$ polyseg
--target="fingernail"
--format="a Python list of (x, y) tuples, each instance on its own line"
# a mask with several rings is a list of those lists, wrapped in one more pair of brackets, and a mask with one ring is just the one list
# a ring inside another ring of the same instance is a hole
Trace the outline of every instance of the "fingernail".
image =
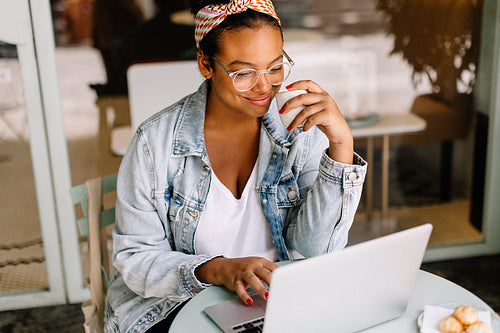
[(288, 131), (291, 131), (292, 127), (292, 125), (289, 125), (287, 128)]
[(292, 84), (290, 84), (284, 88), (288, 89), (287, 90), (291, 88), (292, 86)]
[(254, 303), (253, 302), (251, 298), (248, 298), (246, 301), (247, 305), (250, 306)]
[(283, 106), (279, 111), (280, 115), (281, 114), (285, 111), (283, 110), (284, 108)]
[(266, 300), (267, 300), (269, 296), (269, 292), (265, 292), (265, 294), (264, 295)]

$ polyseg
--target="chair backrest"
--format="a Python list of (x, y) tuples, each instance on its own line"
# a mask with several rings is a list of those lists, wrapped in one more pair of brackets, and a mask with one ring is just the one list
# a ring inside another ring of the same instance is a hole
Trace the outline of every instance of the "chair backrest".
[(107, 236), (104, 228), (115, 223), (115, 209), (113, 204), (111, 208), (103, 209), (103, 195), (116, 191), (116, 186), (117, 174), (113, 174), (105, 177), (91, 179), (82, 184), (78, 185), (70, 189), (70, 194), (72, 201), (75, 205), (80, 204), (84, 216), (77, 221), (79, 231), (82, 236), (87, 235), (89, 276), (91, 299), (82, 304), (82, 309), (85, 320), (83, 324), (86, 333), (103, 333), (104, 329), (104, 313), (106, 293), (112, 268), (109, 258)]
[[(83, 213), (83, 217), (77, 220), (78, 229), (81, 236), (89, 235), (90, 228), (89, 223), (89, 209), (92, 204), (96, 204), (97, 201), (99, 212), (99, 230), (115, 223), (115, 209), (114, 205), (111, 207), (106, 209), (102, 209), (101, 199), (103, 195), (110, 193), (116, 190), (117, 173), (100, 178), (98, 178), (76, 186), (70, 189), (70, 194), (73, 204), (80, 204)], [(103, 282), (106, 288), (108, 284), (112, 268), (111, 264), (110, 264), (106, 238), (103, 232), (101, 232), (100, 238), (104, 244), (101, 244), (101, 254)], [(101, 195), (98, 197), (94, 196), (90, 196), (91, 201), (89, 201), (89, 191), (88, 184), (92, 181), (100, 181), (100, 191)]]
[(197, 61), (193, 60), (187, 60), (185, 61), (173, 61), (163, 62), (141, 63), (134, 64), (129, 67), (127, 71), (127, 81), (129, 96), (131, 125), (134, 130), (145, 120), (155, 113), (176, 102), (183, 97), (196, 91), (198, 87), (204, 80), (198, 69)]

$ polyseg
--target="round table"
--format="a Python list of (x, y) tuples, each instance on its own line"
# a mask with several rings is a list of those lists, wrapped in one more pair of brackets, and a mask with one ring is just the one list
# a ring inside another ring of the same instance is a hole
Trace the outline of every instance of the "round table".
[[(491, 311), (491, 323), (495, 333), (500, 333), (500, 317), (482, 300), (467, 290), (445, 279), (438, 276), (421, 270), (418, 274), (414, 289), (405, 313), (401, 317), (363, 331), (369, 333), (379, 333), (396, 332), (401, 333), (410, 332), (414, 333), (418, 332), (417, 322), (417, 318), (427, 304), (436, 305), (447, 303), (454, 303), (471, 305), (479, 310), (487, 310)], [(203, 309), (207, 306), (238, 297), (235, 293), (229, 291), (223, 287), (211, 286), (200, 293), (187, 303), (179, 313), (175, 319), (169, 332), (176, 333), (194, 332), (215, 333), (219, 333), (222, 331), (204, 314)]]

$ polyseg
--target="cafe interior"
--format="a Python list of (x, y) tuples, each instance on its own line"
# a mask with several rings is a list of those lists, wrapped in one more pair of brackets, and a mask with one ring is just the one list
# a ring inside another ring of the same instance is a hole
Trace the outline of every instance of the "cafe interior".
[[(285, 50), (295, 63), (290, 80), (313, 79), (334, 97), (350, 126), (355, 140), (355, 151), (370, 163), (360, 204), (349, 235), (349, 246), (425, 223), (432, 223), (433, 229), (422, 267), (451, 279), (479, 295), (498, 313), (500, 309), (500, 200), (500, 4), (495, 0), (275, 0), (276, 9), (282, 23)], [(195, 67), (194, 22), (186, 0), (5, 0), (0, 0), (0, 293), (0, 330), (15, 325), (46, 325), (47, 309), (57, 314), (61, 331), (71, 327), (78, 331), (83, 320), (78, 306), (91, 296), (86, 284), (88, 277), (87, 236), (78, 233), (77, 220), (82, 218), (82, 209), (71, 201), (69, 189), (90, 179), (116, 174), (130, 139), (137, 126), (148, 117), (196, 89), (203, 79)], [(110, 193), (102, 199), (105, 208), (113, 207), (116, 194)], [(112, 246), (110, 225), (106, 229), (108, 249)], [(18, 321), (15, 313), (22, 313), (23, 319)], [(166, 91), (177, 90), (172, 96)]]

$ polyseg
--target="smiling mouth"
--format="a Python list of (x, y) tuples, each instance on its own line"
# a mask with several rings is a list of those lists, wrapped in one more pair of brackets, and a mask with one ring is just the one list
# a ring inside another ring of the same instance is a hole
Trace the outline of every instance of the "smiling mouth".
[(266, 104), (271, 101), (272, 97), (272, 94), (268, 94), (270, 95), (256, 97), (254, 98), (246, 98), (253, 104), (263, 105)]

